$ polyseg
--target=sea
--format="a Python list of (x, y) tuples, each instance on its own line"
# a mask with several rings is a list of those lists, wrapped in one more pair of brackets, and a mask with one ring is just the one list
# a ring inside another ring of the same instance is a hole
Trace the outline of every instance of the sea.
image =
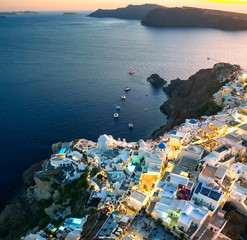
[[(168, 99), (161, 87), (154, 87), (146, 80), (151, 74), (156, 73), (169, 82), (173, 79), (179, 78), (185, 80), (200, 69), (212, 67), (215, 63), (220, 61), (239, 64), (247, 70), (247, 31), (224, 31), (213, 29), (166, 29), (147, 27), (142, 26), (138, 20), (104, 19), (87, 17), (88, 12), (79, 12), (74, 15), (65, 15), (61, 12), (42, 12), (36, 15), (18, 15), (0, 19), (0, 173), (0, 211), (18, 192), (21, 185), (22, 173), (31, 165), (44, 159), (48, 159), (52, 153), (51, 148), (52, 143), (72, 141), (74, 139), (84, 138), (96, 141), (101, 134), (109, 134), (116, 138), (124, 138), (128, 141), (135, 141), (149, 137), (153, 131), (166, 123), (166, 117), (160, 110), (160, 106)], [(119, 119), (114, 120), (113, 115), (116, 111), (117, 104), (122, 108), (119, 112)], [(127, 127), (130, 122), (134, 124), (132, 131)], [(131, 88), (130, 92), (124, 92), (125, 87)], [(121, 95), (126, 95), (126, 101), (121, 100)], [(133, 76), (128, 73), (132, 70), (136, 71)]]

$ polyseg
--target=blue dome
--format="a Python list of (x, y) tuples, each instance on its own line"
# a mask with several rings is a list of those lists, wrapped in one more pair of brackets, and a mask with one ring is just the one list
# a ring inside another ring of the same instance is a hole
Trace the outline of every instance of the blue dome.
[(191, 119), (189, 122), (189, 123), (194, 124), (198, 123), (197, 122), (195, 119)]
[(171, 132), (171, 134), (176, 135), (177, 131), (176, 132), (175, 130)]
[(161, 143), (157, 146), (161, 149), (165, 149), (166, 147), (167, 146), (163, 143)]

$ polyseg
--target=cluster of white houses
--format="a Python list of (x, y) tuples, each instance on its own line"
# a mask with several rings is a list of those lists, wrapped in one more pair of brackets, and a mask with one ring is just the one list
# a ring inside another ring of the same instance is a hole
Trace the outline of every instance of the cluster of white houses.
[[(187, 119), (185, 123), (166, 133), (157, 140), (152, 140), (133, 142), (128, 142), (124, 139), (115, 140), (111, 135), (101, 135), (96, 143), (83, 139), (62, 145), (58, 151), (52, 155), (43, 172), (49, 169), (62, 168), (64, 174), (61, 181), (66, 182), (71, 181), (79, 177), (86, 168), (90, 170), (97, 169), (96, 175), (87, 178), (92, 189), (90, 200), (95, 198), (99, 200), (98, 208), (106, 211), (109, 217), (103, 228), (109, 223), (112, 227), (105, 231), (99, 230), (95, 239), (122, 239), (125, 230), (119, 226), (123, 221), (130, 222), (138, 211), (144, 208), (153, 218), (159, 219), (166, 228), (178, 233), (183, 232), (188, 239), (215, 239), (219, 237), (229, 239), (220, 233), (227, 222), (222, 208), (226, 202), (230, 202), (236, 207), (238, 211), (247, 216), (247, 172), (246, 157), (247, 135), (247, 106), (244, 91), (247, 80), (247, 75), (242, 72), (235, 73), (233, 79), (214, 96), (217, 103), (225, 107), (223, 111), (214, 116), (204, 116), (200, 120), (192, 119)], [(132, 210), (132, 214), (129, 214), (128, 208)]]

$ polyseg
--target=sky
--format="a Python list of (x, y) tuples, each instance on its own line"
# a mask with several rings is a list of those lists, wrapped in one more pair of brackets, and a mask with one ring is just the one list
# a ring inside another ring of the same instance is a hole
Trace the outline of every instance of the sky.
[(136, 4), (153, 3), (169, 7), (173, 7), (190, 6), (203, 8), (216, 9), (230, 11), (247, 13), (247, 0), (0, 0), (0, 11), (18, 11), (22, 10), (45, 11), (51, 11), (58, 10), (62, 11), (67, 10), (95, 10), (99, 8), (108, 9), (113, 9), (119, 7), (124, 7), (130, 4)]

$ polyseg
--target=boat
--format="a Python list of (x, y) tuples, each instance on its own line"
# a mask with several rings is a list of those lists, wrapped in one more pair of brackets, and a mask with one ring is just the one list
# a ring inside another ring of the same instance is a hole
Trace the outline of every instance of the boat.
[(133, 71), (132, 69), (129, 73), (130, 75), (134, 75), (135, 73), (134, 69)]
[(146, 113), (147, 109), (147, 108), (145, 108), (144, 110)]
[(124, 94), (121, 98), (121, 100), (125, 100), (126, 98), (126, 96)]
[(113, 117), (114, 115), (114, 118), (119, 118), (119, 114), (118, 113), (114, 113)]
[(133, 128), (133, 123), (129, 123), (128, 126), (129, 128)]
[(124, 88), (124, 91), (128, 91), (132, 90), (128, 87)]
[(116, 110), (120, 110), (122, 108), (120, 106), (116, 106)]

